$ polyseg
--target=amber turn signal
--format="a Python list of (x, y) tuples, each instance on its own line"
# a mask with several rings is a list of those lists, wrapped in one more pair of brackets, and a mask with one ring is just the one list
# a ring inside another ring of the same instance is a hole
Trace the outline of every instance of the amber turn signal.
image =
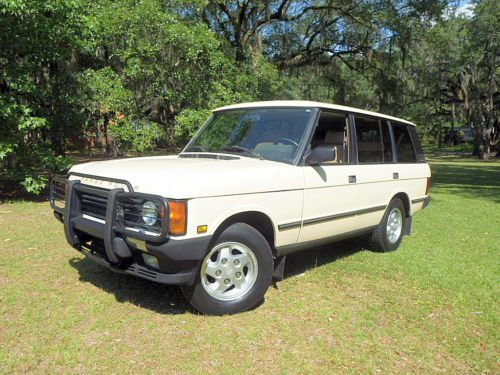
[(169, 233), (172, 235), (185, 235), (187, 228), (187, 201), (169, 201), (170, 222), (169, 227)]

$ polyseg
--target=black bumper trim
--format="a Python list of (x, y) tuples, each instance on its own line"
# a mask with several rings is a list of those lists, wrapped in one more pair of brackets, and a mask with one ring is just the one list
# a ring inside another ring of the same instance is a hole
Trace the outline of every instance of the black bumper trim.
[(97, 255), (91, 253), (85, 250), (79, 250), (83, 255), (95, 262), (114, 272), (131, 275), (152, 281), (163, 284), (188, 284), (192, 283), (195, 275), (195, 269), (183, 272), (172, 274), (161, 273), (135, 263), (130, 264), (127, 268), (122, 269), (122, 268), (115, 267), (105, 259)]
[(208, 251), (208, 248), (212, 238), (212, 235), (182, 240), (176, 240), (170, 239), (165, 243), (160, 245), (151, 243), (146, 243), (146, 248), (148, 253), (159, 257), (163, 256), (175, 261), (200, 261), (204, 258)]
[[(212, 237), (211, 235), (181, 240), (167, 239), (164, 243), (160, 244), (145, 242), (147, 253), (159, 257), (167, 257), (174, 261), (183, 261), (190, 260), (199, 261), (203, 259), (208, 249)], [(71, 226), (75, 229), (88, 234), (96, 238), (104, 240), (106, 231), (105, 230), (105, 224), (99, 222), (86, 219), (81, 216), (72, 219)]]
[(428, 196), (424, 197), (411, 200), (412, 204), (414, 204), (418, 203), (423, 202), (423, 204), (422, 208), (426, 208), (429, 205), (431, 198), (430, 196)]

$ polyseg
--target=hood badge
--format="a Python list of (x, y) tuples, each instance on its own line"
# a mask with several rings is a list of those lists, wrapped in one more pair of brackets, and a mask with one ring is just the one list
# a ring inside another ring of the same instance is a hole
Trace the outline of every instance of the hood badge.
[(123, 190), (128, 190), (126, 186), (126, 185), (120, 183), (109, 181), (96, 179), (85, 177), (81, 177), (80, 179), (81, 183), (88, 185), (105, 188), (109, 189), (120, 188), (125, 189)]

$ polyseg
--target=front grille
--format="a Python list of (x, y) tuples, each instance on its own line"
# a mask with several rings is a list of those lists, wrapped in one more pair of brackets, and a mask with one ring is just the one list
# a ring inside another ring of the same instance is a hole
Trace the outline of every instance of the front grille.
[[(91, 216), (104, 220), (105, 220), (107, 203), (107, 198), (104, 197), (102, 193), (99, 195), (88, 192), (77, 191), (80, 202), (81, 208), (82, 213)], [(99, 191), (106, 192), (106, 190), (97, 188), (92, 188)]]
[[(85, 238), (88, 233), (95, 235), (100, 231), (112, 231), (103, 234), (104, 236), (115, 233), (147, 241), (159, 242), (164, 240), (168, 234), (169, 209), (167, 200), (160, 196), (135, 192), (124, 192), (119, 189), (110, 190), (99, 187), (83, 184), (79, 181), (68, 180), (61, 177), (55, 177), (52, 182), (51, 187), (50, 202), (59, 220), (72, 225), (80, 225), (80, 234)], [(80, 220), (83, 214), (84, 219), (107, 222), (108, 201), (113, 202), (115, 206), (110, 218), (111, 225), (99, 229), (93, 224)], [(64, 218), (65, 210), (69, 212), (68, 218)], [(144, 208), (146, 202), (151, 202)]]

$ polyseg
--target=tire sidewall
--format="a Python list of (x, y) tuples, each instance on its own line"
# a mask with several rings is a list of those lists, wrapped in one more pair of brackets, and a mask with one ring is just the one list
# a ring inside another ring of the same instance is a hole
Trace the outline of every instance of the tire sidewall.
[[(380, 225), (381, 225), (380, 229), (382, 233), (381, 239), (383, 242), (383, 247), (385, 251), (392, 251), (396, 250), (399, 246), (403, 238), (405, 231), (405, 222), (406, 212), (402, 201), (398, 198), (394, 198), (389, 204), (384, 215)], [(387, 223), (390, 212), (395, 208), (397, 208), (401, 211), (402, 217), (402, 224), (401, 233), (397, 241), (394, 243), (389, 242), (387, 234)]]
[(198, 267), (195, 284), (187, 288), (183, 288), (186, 297), (196, 310), (211, 315), (218, 315), (231, 314), (244, 311), (252, 308), (261, 302), (271, 282), (273, 269), (273, 259), (271, 249), (267, 241), (260, 232), (246, 224), (238, 223), (230, 226), (223, 231), (210, 246), (207, 250), (206, 255), (216, 246), (222, 243), (229, 242), (236, 242), (247, 246), (254, 253), (258, 266), (257, 278), (251, 289), (241, 297), (230, 301), (222, 301), (214, 298), (207, 293), (201, 283), (200, 273), (203, 260)]

